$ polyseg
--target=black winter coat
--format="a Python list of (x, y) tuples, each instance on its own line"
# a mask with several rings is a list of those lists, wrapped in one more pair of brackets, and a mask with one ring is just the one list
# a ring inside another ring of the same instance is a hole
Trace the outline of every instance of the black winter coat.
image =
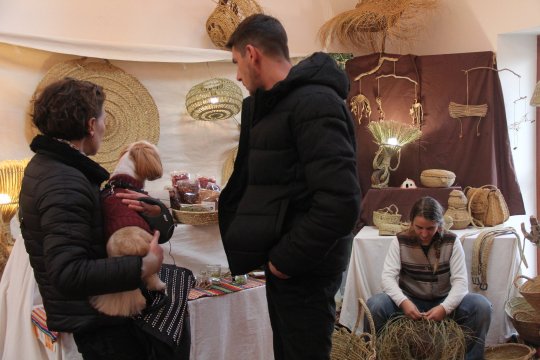
[(219, 208), (220, 229), (231, 272), (235, 274), (247, 273), (271, 260), (278, 270), (290, 276), (306, 274), (331, 275), (345, 271), (350, 254), (353, 228), (359, 214), (360, 192), (357, 176), (354, 129), (350, 113), (344, 101), (348, 93), (348, 79), (327, 54), (317, 53), (292, 68), (287, 77), (268, 91), (260, 89), (252, 96), (244, 99), (239, 149), (232, 176), (220, 195)]
[(92, 329), (102, 325), (123, 322), (126, 318), (108, 317), (97, 312), (88, 302), (88, 296), (134, 289), (141, 285), (141, 258), (136, 256), (113, 258), (107, 258), (103, 230), (99, 191), (99, 185), (109, 177), (107, 171), (90, 159), (67, 145), (45, 136), (38, 135), (31, 143), (31, 148), (36, 154), (31, 160), (26, 168), (21, 187), (19, 217), (22, 234), (47, 315), (47, 324), (50, 330), (69, 332), (75, 332)]

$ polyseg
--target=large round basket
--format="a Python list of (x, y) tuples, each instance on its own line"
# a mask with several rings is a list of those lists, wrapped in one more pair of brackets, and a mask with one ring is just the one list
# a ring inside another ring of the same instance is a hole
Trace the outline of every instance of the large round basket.
[(532, 359), (535, 353), (534, 349), (526, 345), (514, 343), (510, 343), (487, 347), (486, 347), (484, 355), (484, 360), (527, 360)]
[(401, 215), (396, 205), (393, 204), (385, 208), (373, 211), (373, 223), (378, 229), (382, 223), (387, 224), (394, 224), (399, 225), (401, 221)]
[(175, 219), (180, 223), (192, 225), (205, 225), (214, 224), (218, 222), (218, 211), (192, 211), (180, 210), (172, 209)]
[(455, 173), (447, 170), (437, 169), (429, 169), (421, 172), (420, 179), (422, 185), (426, 187), (435, 188), (439, 188), (450, 187), (454, 182), (456, 177)]
[(540, 316), (523, 297), (514, 297), (507, 301), (505, 305), (505, 311), (519, 335), (524, 340), (536, 346), (540, 346)]
[[(536, 276), (535, 278), (530, 278), (524, 275), (518, 275), (514, 281), (514, 285), (527, 302), (538, 312), (540, 312), (540, 277)], [(518, 286), (516, 282), (519, 278), (523, 278), (527, 280), (522, 285)]]

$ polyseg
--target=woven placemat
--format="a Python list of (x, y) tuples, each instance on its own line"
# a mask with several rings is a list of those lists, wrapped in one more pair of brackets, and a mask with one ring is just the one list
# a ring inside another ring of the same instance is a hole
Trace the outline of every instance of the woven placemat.
[[(50, 83), (68, 77), (80, 80), (90, 81), (103, 87), (106, 94), (105, 106), (106, 116), (106, 131), (99, 152), (92, 158), (109, 171), (113, 170), (119, 157), (120, 153), (125, 146), (136, 141), (145, 140), (157, 145), (160, 132), (159, 114), (155, 102), (146, 88), (133, 76), (105, 60), (92, 60), (82, 58), (56, 64), (46, 73), (34, 92), (33, 99)], [(31, 127), (34, 134), (38, 134), (39, 130), (32, 125)]]

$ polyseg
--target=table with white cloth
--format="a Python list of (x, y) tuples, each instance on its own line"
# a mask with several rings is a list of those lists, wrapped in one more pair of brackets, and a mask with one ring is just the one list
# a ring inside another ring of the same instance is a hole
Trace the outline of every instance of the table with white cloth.
[[(191, 359), (198, 360), (214, 359), (221, 360), (252, 359), (273, 360), (272, 335), (266, 302), (265, 285), (224, 295), (200, 298), (188, 302), (190, 315), (191, 337)], [(35, 336), (32, 329), (31, 315), (33, 306), (41, 303), (41, 297), (38, 290), (24, 245), (23, 240), (19, 238), (15, 243), (0, 283), (0, 359), (48, 359), (63, 360), (82, 359), (70, 334), (60, 333), (58, 349), (54, 352), (47, 349)], [(176, 265), (193, 269), (194, 274), (200, 265), (210, 263), (228, 266), (216, 225), (200, 227), (185, 225), (180, 225), (176, 229), (170, 244), (172, 250), (169, 255), (169, 244), (163, 244), (166, 262), (171, 263), (173, 257)]]
[[(521, 260), (518, 245), (518, 239), (512, 234), (498, 236), (494, 238), (488, 262), (487, 274), (488, 288), (484, 291), (480, 290), (471, 282), (471, 262), (474, 242), (478, 233), (483, 229), (469, 228), (461, 230), (452, 230), (462, 241), (468, 273), (469, 291), (478, 293), (487, 297), (493, 305), (492, 320), (486, 339), (486, 344), (490, 345), (504, 342), (515, 332), (505, 313), (504, 307), (506, 300), (518, 293), (512, 282), (519, 273)], [(396, 236), (379, 236), (377, 227), (365, 226), (354, 238), (351, 256), (347, 274), (340, 319), (341, 324), (351, 329), (355, 326), (358, 312), (358, 297), (366, 300), (375, 294), (381, 292), (381, 278), (385, 257), (390, 244)], [(503, 226), (518, 229), (521, 222), (528, 224), (528, 216), (513, 216)], [(358, 332), (362, 330), (361, 322)]]

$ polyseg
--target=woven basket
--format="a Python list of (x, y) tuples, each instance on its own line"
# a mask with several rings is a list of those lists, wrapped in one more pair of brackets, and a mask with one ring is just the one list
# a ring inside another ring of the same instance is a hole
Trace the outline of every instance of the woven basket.
[(393, 224), (383, 223), (379, 224), (379, 235), (382, 236), (393, 236), (400, 232), (405, 231), (409, 228), (410, 224), (408, 223), (403, 223), (403, 222), (399, 224)]
[[(353, 331), (351, 333), (347, 328), (343, 327), (335, 329), (332, 335), (332, 348), (330, 358), (332, 360), (376, 360), (376, 338), (374, 322), (370, 312), (365, 302), (359, 297), (360, 309)], [(356, 333), (361, 320), (362, 321), (364, 317), (364, 312), (367, 316), (370, 328), (370, 332), (364, 332), (358, 335)]]
[(400, 224), (401, 220), (401, 214), (399, 214), (399, 210), (395, 204), (391, 204), (390, 206), (374, 211), (373, 212), (373, 223), (378, 229), (382, 223), (387, 224)]
[(240, 22), (250, 15), (263, 12), (260, 6), (255, 0), (219, 0), (218, 4), (207, 20), (206, 25), (207, 32), (212, 42), (219, 48), (224, 49), (230, 37)]
[(195, 225), (205, 225), (214, 224), (218, 222), (218, 211), (189, 211), (172, 209), (175, 219), (179, 222), (184, 224)]
[(540, 346), (540, 317), (537, 313), (523, 297), (513, 297), (505, 303), (505, 312), (510, 319), (514, 327), (522, 339), (536, 346)]
[[(538, 312), (540, 312), (540, 277), (538, 276), (534, 278), (530, 278), (524, 275), (518, 275), (514, 280), (514, 285), (527, 302)], [(519, 287), (516, 282), (516, 281), (521, 278), (528, 280), (521, 285)]]
[(535, 350), (527, 345), (514, 343), (503, 344), (494, 346), (486, 347), (484, 355), (484, 360), (526, 360), (533, 359), (533, 355), (535, 354)]
[(429, 169), (421, 172), (420, 180), (422, 185), (426, 187), (434, 188), (449, 187), (454, 183), (456, 177), (455, 173), (447, 170), (437, 169)]

